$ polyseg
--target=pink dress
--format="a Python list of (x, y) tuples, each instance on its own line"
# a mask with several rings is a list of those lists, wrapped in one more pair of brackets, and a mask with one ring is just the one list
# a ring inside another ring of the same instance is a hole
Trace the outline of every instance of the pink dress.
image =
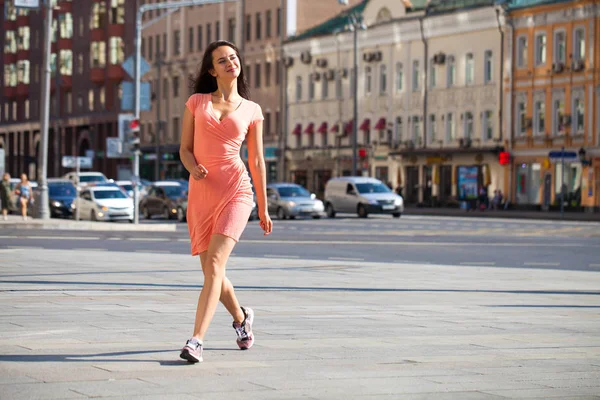
[(190, 176), (187, 216), (192, 255), (197, 255), (207, 250), (212, 234), (221, 234), (233, 238), (237, 243), (247, 223), (253, 206), (253, 193), (249, 175), (240, 155), (240, 148), (250, 127), (264, 119), (260, 107), (256, 103), (244, 99), (239, 107), (219, 121), (213, 108), (211, 94), (193, 94), (185, 104), (194, 116), (194, 147), (193, 152), (197, 163), (204, 165), (209, 172), (204, 179), (196, 180)]

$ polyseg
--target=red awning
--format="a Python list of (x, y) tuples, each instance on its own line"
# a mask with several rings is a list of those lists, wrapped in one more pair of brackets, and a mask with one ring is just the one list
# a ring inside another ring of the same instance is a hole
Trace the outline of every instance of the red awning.
[(353, 121), (351, 120), (345, 124), (345, 126), (344, 130), (345, 134), (351, 134), (353, 130)]
[(328, 125), (327, 122), (323, 122), (320, 126), (317, 132), (321, 134), (326, 134), (328, 129)]
[(338, 123), (334, 123), (336, 124), (333, 124), (330, 130), (330, 132), (333, 132), (338, 133), (339, 131), (339, 126), (340, 124)]
[(384, 130), (386, 127), (386, 119), (384, 118), (380, 118), (375, 126), (374, 130)]
[(302, 126), (301, 124), (297, 124), (292, 132), (292, 134), (296, 135), (300, 135), (302, 131)]
[(304, 131), (304, 133), (309, 134), (314, 134), (314, 123), (310, 122)]
[(366, 118), (362, 123), (359, 128), (361, 130), (370, 130), (370, 119), (368, 118)]

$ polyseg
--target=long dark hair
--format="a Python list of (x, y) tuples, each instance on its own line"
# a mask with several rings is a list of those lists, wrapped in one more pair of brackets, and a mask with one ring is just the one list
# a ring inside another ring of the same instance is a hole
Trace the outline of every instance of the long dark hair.
[(213, 58), (212, 54), (215, 49), (222, 46), (229, 46), (234, 50), (239, 61), (240, 67), (240, 73), (237, 79), (237, 89), (240, 96), (248, 100), (250, 99), (250, 96), (248, 84), (245, 78), (243, 62), (240, 56), (238, 48), (232, 43), (224, 40), (219, 40), (209, 44), (204, 53), (199, 72), (193, 82), (194, 93), (203, 93), (207, 94), (212, 93), (218, 89), (217, 85), (216, 78), (209, 73), (210, 70), (214, 68), (213, 63)]

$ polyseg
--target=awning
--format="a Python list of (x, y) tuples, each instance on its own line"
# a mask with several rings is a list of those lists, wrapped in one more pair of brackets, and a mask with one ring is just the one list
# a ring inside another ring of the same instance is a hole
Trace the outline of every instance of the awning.
[(328, 130), (328, 126), (327, 122), (323, 122), (320, 126), (317, 132), (321, 134), (326, 134)]
[(346, 134), (351, 134), (353, 130), (353, 120), (349, 120), (345, 125), (344, 132)]
[(302, 126), (301, 124), (297, 124), (292, 132), (292, 134), (296, 135), (300, 135), (302, 131)]
[(309, 134), (314, 134), (314, 123), (310, 122), (304, 131), (304, 133)]
[(341, 124), (337, 123), (334, 123), (336, 124), (333, 124), (330, 130), (330, 132), (340, 133), (339, 132), (339, 125)]
[(359, 128), (361, 130), (370, 130), (370, 120), (371, 119), (367, 118), (366, 119), (365, 118)]
[(386, 127), (386, 119), (384, 118), (380, 118), (374, 128), (376, 130), (384, 130)]

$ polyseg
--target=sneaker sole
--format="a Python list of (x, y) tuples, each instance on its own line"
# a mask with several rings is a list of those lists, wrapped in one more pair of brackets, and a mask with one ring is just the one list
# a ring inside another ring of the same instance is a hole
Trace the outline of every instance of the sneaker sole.
[(240, 341), (238, 340), (236, 341), (238, 345), (241, 350), (246, 350), (250, 349), (253, 345), (255, 341), (253, 335), (252, 338), (246, 341)]
[(198, 358), (193, 355), (187, 349), (183, 349), (180, 355), (180, 358), (186, 360), (190, 363), (196, 363), (201, 362), (203, 361), (202, 357)]

